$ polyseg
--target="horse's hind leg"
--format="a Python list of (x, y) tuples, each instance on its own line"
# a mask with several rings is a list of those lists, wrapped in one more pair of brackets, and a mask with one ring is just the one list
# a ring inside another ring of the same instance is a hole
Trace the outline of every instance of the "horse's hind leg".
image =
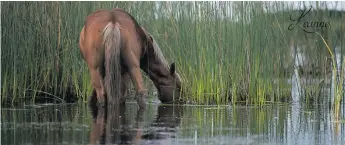
[(90, 107), (95, 107), (95, 106), (97, 103), (97, 94), (95, 89), (93, 89), (91, 95), (89, 97), (88, 102)]
[(122, 75), (122, 81), (121, 79), (122, 83), (121, 89), (122, 93), (121, 91), (121, 96), (120, 100), (121, 104), (125, 104), (125, 100), (126, 100), (125, 96), (127, 95), (128, 83), (130, 80), (129, 75), (130, 74), (126, 73)]
[(140, 71), (140, 69), (139, 67), (135, 67), (131, 69), (130, 68), (130, 73), (129, 73), (136, 87), (136, 93), (137, 91), (136, 98), (137, 102), (140, 107), (141, 108), (145, 108), (147, 95), (146, 91), (143, 86), (143, 82), (142, 75)]
[(98, 70), (101, 68), (96, 69), (94, 68), (90, 68), (90, 73), (93, 87), (95, 90), (97, 95), (97, 99), (98, 105), (101, 105), (99, 106), (104, 107), (105, 99), (105, 91), (103, 83), (103, 78), (100, 71)]
[(121, 52), (126, 65), (128, 69), (128, 72), (136, 88), (137, 95), (136, 96), (137, 102), (140, 107), (141, 108), (145, 108), (147, 95), (146, 91), (143, 86), (143, 80), (142, 75), (140, 71), (140, 64), (139, 60), (131, 50), (125, 50)]

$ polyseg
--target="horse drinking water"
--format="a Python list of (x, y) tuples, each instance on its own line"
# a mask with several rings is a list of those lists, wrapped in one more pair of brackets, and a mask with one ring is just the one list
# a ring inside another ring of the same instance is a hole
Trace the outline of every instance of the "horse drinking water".
[(140, 107), (145, 107), (146, 102), (147, 92), (143, 85), (143, 78), (140, 69), (146, 73), (157, 89), (158, 93), (158, 97), (161, 102), (166, 103), (172, 102), (180, 98), (181, 84), (181, 80), (179, 76), (175, 71), (175, 62), (169, 66), (156, 42), (150, 33), (143, 29), (131, 15), (121, 9), (113, 9), (111, 10), (98, 10), (87, 16), (84, 26), (81, 31), (80, 36), (79, 45), (83, 58), (87, 63), (91, 78), (93, 90), (90, 100), (91, 105), (96, 104), (103, 106), (106, 100), (111, 103), (124, 103), (124, 96), (126, 92), (129, 79), (131, 79), (136, 89), (136, 98), (137, 102)]

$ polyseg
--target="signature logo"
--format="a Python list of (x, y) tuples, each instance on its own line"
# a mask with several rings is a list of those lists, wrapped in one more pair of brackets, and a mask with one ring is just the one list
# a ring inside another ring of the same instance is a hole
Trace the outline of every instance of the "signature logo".
[(292, 30), (296, 27), (300, 28), (302, 30), (307, 33), (315, 33), (309, 29), (322, 28), (326, 28), (330, 27), (330, 22), (316, 21), (306, 21), (303, 23), (302, 24), (302, 19), (311, 11), (312, 7), (311, 7), (307, 10), (302, 11), (301, 15), (295, 19), (293, 19), (292, 14), (290, 16), (290, 20), (294, 22), (295, 23), (290, 24), (288, 28), (288, 30)]

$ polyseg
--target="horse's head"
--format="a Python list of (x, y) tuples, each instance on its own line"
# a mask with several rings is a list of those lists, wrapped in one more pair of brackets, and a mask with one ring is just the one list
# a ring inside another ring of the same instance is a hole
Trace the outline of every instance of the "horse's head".
[(169, 70), (169, 75), (164, 78), (161, 78), (160, 83), (161, 84), (157, 85), (156, 84), (159, 98), (160, 101), (164, 103), (171, 103), (175, 100), (177, 100), (180, 98), (181, 92), (181, 79), (179, 75), (176, 71), (176, 68), (175, 63), (172, 63)]
[(175, 101), (180, 99), (181, 91), (181, 79), (179, 75), (176, 71), (176, 67), (174, 62), (169, 66), (158, 45), (150, 33), (148, 33), (143, 27), (142, 29), (144, 33), (145, 33), (149, 43), (148, 43), (147, 47), (148, 65), (146, 72), (148, 73), (150, 78), (156, 86), (158, 93), (159, 100), (164, 103), (172, 103)]

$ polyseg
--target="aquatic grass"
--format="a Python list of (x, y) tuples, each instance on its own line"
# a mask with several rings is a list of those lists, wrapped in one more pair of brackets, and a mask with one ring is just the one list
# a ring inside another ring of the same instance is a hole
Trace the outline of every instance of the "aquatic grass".
[[(340, 104), (341, 98), (343, 94), (343, 83), (344, 77), (343, 68), (345, 67), (341, 67), (342, 70), (338, 73), (342, 73), (340, 74), (337, 73), (337, 64), (335, 58), (335, 57), (332, 51), (325, 40), (320, 33), (316, 32), (314, 32), (318, 35), (319, 35), (325, 45), (331, 56), (333, 69), (332, 70), (332, 82), (334, 87), (332, 91), (333, 91), (333, 95), (334, 101), (333, 107), (335, 115), (335, 119), (339, 119)], [(339, 80), (338, 77), (338, 76), (340, 76)]]
[[(195, 104), (235, 104), (240, 103), (249, 105), (253, 104), (259, 106), (272, 102), (285, 102), (290, 100), (291, 86), (285, 82), (293, 73), (293, 64), (291, 50), (286, 42), (294, 41), (299, 45), (305, 42), (312, 44), (316, 37), (310, 37), (297, 30), (291, 31), (286, 30), (291, 23), (288, 18), (293, 11), (293, 7), (281, 2), (135, 2), (2, 2), (2, 44), (3, 48), (1, 62), (10, 62), (2, 65), (2, 95), (11, 96), (10, 101), (15, 102), (23, 97), (40, 96), (38, 91), (45, 92), (67, 99), (73, 96), (85, 102), (92, 91), (87, 67), (80, 54), (78, 43), (79, 34), (86, 16), (92, 12), (101, 8), (105, 9), (117, 7), (123, 8), (133, 15), (143, 27), (149, 31), (155, 38), (169, 62), (176, 61), (177, 69), (183, 80), (183, 88), (186, 100)], [(314, 51), (307, 47), (304, 51), (312, 53), (307, 57), (322, 68), (312, 70), (323, 72), (327, 70), (327, 60), (323, 59), (327, 52), (317, 44)], [(330, 13), (326, 11), (315, 14), (315, 18)], [(342, 22), (335, 21), (334, 28), (338, 28)], [(332, 29), (326, 34), (333, 37), (333, 24)], [(323, 78), (328, 73), (322, 73), (319, 78)], [(312, 88), (310, 92), (320, 90)], [(272, 12), (265, 9), (272, 9)], [(153, 83), (146, 83), (147, 86)]]
[(339, 73), (340, 73), (339, 75), (339, 79), (337, 83), (336, 84), (334, 94), (334, 107), (335, 119), (338, 120), (341, 118), (339, 117), (340, 111), (340, 107), (341, 101), (345, 95), (344, 90), (344, 84), (345, 76), (344, 78), (345, 70), (345, 58), (343, 61), (342, 67), (340, 67), (341, 69)]

